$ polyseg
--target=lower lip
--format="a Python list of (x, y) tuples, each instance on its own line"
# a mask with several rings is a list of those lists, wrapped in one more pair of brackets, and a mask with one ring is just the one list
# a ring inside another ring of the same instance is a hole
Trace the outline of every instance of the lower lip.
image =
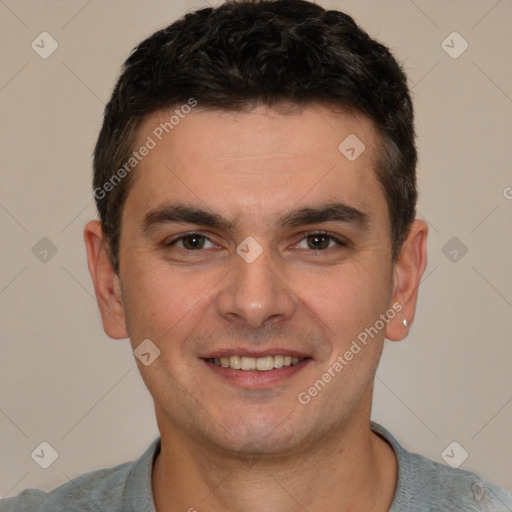
[(203, 362), (210, 370), (230, 383), (238, 387), (250, 389), (259, 389), (266, 388), (280, 384), (289, 379), (308, 365), (312, 358), (305, 358), (296, 365), (284, 367), (267, 371), (236, 370), (229, 367), (227, 368), (210, 363), (205, 360)]

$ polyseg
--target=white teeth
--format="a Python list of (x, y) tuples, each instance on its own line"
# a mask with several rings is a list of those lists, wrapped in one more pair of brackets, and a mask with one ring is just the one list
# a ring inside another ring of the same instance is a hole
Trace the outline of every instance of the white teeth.
[(284, 366), (284, 356), (274, 356), (273, 361), (274, 359), (273, 365), (276, 369), (280, 368)]
[(240, 357), (238, 356), (231, 356), (229, 359), (229, 366), (234, 369), (239, 369), (241, 368)]
[(298, 364), (303, 359), (289, 356), (278, 355), (276, 356), (268, 356), (256, 358), (245, 356), (234, 356), (208, 359), (209, 362), (221, 367), (247, 371), (269, 371), (271, 370)]
[(261, 358), (256, 359), (256, 369), (260, 371), (268, 371), (273, 369), (274, 367), (274, 359), (271, 355), (267, 357)]
[(241, 369), (249, 371), (250, 370), (255, 370), (256, 368), (256, 360), (255, 358), (242, 356), (241, 359)]

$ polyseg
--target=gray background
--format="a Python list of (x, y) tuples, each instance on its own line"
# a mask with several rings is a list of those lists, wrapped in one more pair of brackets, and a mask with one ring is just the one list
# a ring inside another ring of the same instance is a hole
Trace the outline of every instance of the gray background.
[[(0, 215), (2, 258), (0, 273), (1, 356), (0, 379), (0, 496), (13, 496), (28, 486), (50, 489), (85, 471), (137, 458), (157, 434), (151, 399), (139, 376), (128, 341), (110, 341), (103, 332), (88, 272), (82, 238), (83, 224), (96, 215), (91, 190), (91, 155), (104, 107), (124, 59), (139, 41), (193, 8), (207, 5), (202, 1), (56, 1), (0, 0), (1, 67), (0, 72), (0, 108), (2, 124)], [(430, 223), (429, 264), (421, 287), (417, 318), (406, 341), (387, 344), (376, 382), (373, 418), (389, 429), (407, 448), (443, 462), (441, 454), (454, 440), (461, 446), (447, 452), (458, 461), (466, 451), (470, 454), (461, 467), (512, 490), (512, 386), (510, 328), (512, 301), (511, 249), (512, 181), (510, 162), (512, 115), (512, 0), (456, 0), (326, 1), (317, 3), (347, 11), (371, 34), (390, 46), (408, 72), (417, 112), (420, 193), (419, 215)], [(58, 458), (46, 471), (30, 455), (45, 440), (58, 452)], [(50, 50), (50, 40), (40, 33), (47, 32), (58, 42), (58, 49), (45, 60), (31, 48), (34, 40), (39, 52)], [(469, 45), (463, 54), (464, 40), (450, 34), (456, 30)]]

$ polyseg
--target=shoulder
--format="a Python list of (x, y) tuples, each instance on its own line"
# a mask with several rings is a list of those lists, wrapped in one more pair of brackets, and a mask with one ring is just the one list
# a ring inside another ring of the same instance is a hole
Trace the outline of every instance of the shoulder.
[(434, 510), (449, 510), (455, 512), (512, 512), (512, 495), (503, 489), (481, 478), (477, 475), (469, 471), (454, 468), (441, 464), (419, 454), (407, 452), (389, 432), (379, 425), (372, 423), (372, 430), (389, 442), (396, 454), (398, 463), (398, 477), (396, 493), (390, 512), (405, 510), (409, 512), (424, 512)]
[(0, 501), (0, 512), (9, 512), (31, 510), (44, 512), (48, 511), (89, 510), (98, 510), (97, 505), (108, 502), (110, 511), (119, 509), (124, 484), (132, 466), (132, 463), (125, 463), (115, 467), (86, 473), (48, 492), (35, 489), (26, 489), (13, 498), (5, 499)]
[(480, 512), (512, 512), (512, 495), (503, 489), (481, 478), (476, 474), (472, 472), (447, 466), (431, 460), (419, 454), (409, 453), (411, 471), (409, 481), (415, 479), (417, 483), (424, 486), (417, 496), (419, 503), (424, 502), (436, 510), (444, 509), (454, 511), (467, 512), (471, 511)]
[(137, 500), (152, 503), (151, 487), (150, 483), (152, 463), (155, 450), (159, 447), (157, 439), (150, 447), (141, 458), (134, 462), (127, 462), (114, 467), (85, 473), (50, 491), (46, 492), (36, 489), (26, 489), (16, 496), (11, 498), (0, 500), (0, 512), (19, 512), (23, 511), (52, 512), (95, 511), (107, 509), (112, 512), (119, 511), (125, 512), (125, 505), (127, 498), (133, 503)]

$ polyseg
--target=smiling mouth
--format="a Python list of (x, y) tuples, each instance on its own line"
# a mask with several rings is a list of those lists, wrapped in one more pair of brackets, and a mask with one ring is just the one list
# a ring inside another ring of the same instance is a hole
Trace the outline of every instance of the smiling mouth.
[(216, 358), (206, 358), (205, 361), (220, 367), (229, 368), (236, 370), (249, 371), (256, 371), (263, 372), (290, 366), (295, 366), (304, 360), (310, 358), (301, 358), (279, 355), (254, 358), (256, 357), (240, 356), (235, 356)]

